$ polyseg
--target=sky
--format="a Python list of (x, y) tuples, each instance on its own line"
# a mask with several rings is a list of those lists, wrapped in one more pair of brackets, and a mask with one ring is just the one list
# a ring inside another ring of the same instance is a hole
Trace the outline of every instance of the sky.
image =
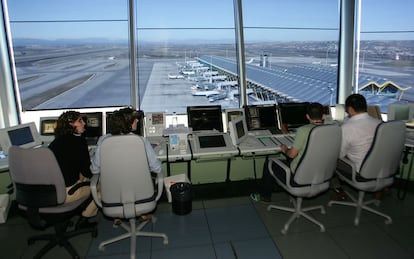
[[(18, 38), (64, 39), (93, 38), (124, 39), (128, 37), (127, 0), (11, 0), (7, 2), (13, 37)], [(183, 0), (143, 0), (136, 3), (137, 13), (138, 34), (140, 39), (161, 41), (169, 39), (182, 40), (221, 40), (234, 38), (234, 19), (233, 0), (215, 0), (205, 1)], [(251, 28), (245, 30), (245, 41), (274, 40), (337, 40), (339, 21), (339, 0), (243, 0), (243, 18), (244, 26)], [(411, 15), (414, 10), (414, 0), (362, 0), (362, 20), (361, 31), (405, 31), (405, 33), (390, 33), (386, 34), (370, 33), (366, 37), (382, 39), (386, 37), (393, 39), (409, 39), (414, 40), (414, 20)], [(273, 29), (260, 29), (256, 27), (273, 27)]]

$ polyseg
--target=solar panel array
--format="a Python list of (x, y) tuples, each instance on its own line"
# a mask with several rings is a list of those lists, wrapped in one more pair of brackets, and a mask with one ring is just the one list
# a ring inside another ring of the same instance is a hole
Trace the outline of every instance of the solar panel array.
[[(274, 93), (283, 100), (292, 102), (317, 102), (331, 105), (335, 103), (337, 92), (337, 68), (318, 65), (297, 65), (290, 67), (274, 65), (270, 68), (262, 67), (251, 64), (246, 64), (246, 80), (249, 85), (253, 85), (262, 89), (262, 91), (270, 91)], [(200, 56), (199, 61), (213, 66), (219, 68), (229, 74), (237, 75), (237, 61), (217, 56)], [(373, 95), (366, 92), (359, 92), (365, 96), (369, 105), (376, 105), (380, 106), (381, 111), (386, 111), (388, 104), (398, 102), (395, 94)], [(359, 85), (362, 86), (372, 82), (382, 84), (388, 81), (386, 78), (376, 76), (361, 74), (359, 78)]]

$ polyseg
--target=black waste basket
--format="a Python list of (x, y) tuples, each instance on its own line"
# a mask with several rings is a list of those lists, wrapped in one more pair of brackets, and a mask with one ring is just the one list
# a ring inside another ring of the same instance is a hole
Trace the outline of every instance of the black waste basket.
[(191, 212), (192, 208), (192, 188), (191, 183), (183, 182), (179, 182), (174, 184), (173, 183), (170, 188), (172, 199), (172, 209), (175, 214), (180, 215), (185, 215)]

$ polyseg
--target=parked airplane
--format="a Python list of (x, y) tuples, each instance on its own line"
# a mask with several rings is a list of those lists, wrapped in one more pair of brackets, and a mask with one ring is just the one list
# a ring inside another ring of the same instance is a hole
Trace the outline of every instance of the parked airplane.
[(171, 79), (184, 79), (184, 76), (182, 75), (168, 74), (168, 78)]

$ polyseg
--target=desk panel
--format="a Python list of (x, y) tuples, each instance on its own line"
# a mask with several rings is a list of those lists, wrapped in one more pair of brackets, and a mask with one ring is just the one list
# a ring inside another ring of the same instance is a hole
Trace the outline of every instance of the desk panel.
[(275, 134), (277, 135), (263, 136), (249, 136), (246, 141), (239, 144), (240, 155), (245, 157), (250, 156), (259, 156), (275, 154), (279, 153), (281, 150), (280, 145), (285, 144), (289, 147), (291, 146), (294, 140), (294, 134)]
[[(199, 133), (194, 134), (190, 139), (190, 143), (193, 155), (193, 159), (198, 160), (209, 160), (224, 159), (233, 157), (239, 155), (239, 150), (233, 145), (229, 134), (225, 133), (217, 132), (213, 132), (211, 133)], [(204, 137), (222, 137), (223, 142), (221, 146), (209, 146), (203, 147), (201, 141), (199, 140)]]

